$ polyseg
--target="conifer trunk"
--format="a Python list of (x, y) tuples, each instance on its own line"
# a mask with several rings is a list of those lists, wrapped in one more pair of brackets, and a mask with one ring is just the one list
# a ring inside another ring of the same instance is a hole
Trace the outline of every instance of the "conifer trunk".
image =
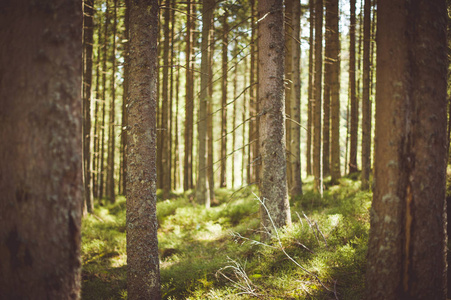
[(358, 101), (356, 95), (356, 60), (355, 49), (356, 45), (355, 38), (356, 27), (355, 6), (355, 0), (350, 0), (350, 30), (349, 28), (350, 41), (349, 56), (350, 54), (349, 63), (349, 83), (350, 103), (351, 109), (350, 116), (351, 120), (350, 125), (350, 148), (349, 169), (349, 173), (353, 173), (358, 171), (357, 164), (357, 144), (358, 122)]

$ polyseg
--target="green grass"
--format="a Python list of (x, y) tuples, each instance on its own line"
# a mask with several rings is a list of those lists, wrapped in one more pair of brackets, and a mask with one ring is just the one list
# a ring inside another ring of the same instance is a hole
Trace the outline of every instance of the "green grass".
[[(359, 183), (350, 179), (343, 178), (337, 186), (329, 186), (322, 197), (313, 193), (311, 179), (305, 182), (303, 196), (291, 200), (293, 226), (279, 230), (279, 238), (274, 238), (267, 244), (259, 243), (259, 203), (252, 188), (244, 188), (235, 192), (225, 189), (217, 189), (215, 206), (207, 210), (200, 205), (195, 204), (191, 193), (172, 195), (171, 199), (157, 202), (157, 211), (162, 293), (164, 299), (253, 299), (257, 297), (264, 299), (334, 299), (335, 292), (340, 299), (361, 299), (364, 288), (365, 259), (369, 227), (369, 209), (371, 193), (359, 191)], [(82, 244), (83, 273), (82, 299), (126, 299), (125, 198), (118, 197), (116, 204), (95, 208), (94, 216), (84, 217)]]

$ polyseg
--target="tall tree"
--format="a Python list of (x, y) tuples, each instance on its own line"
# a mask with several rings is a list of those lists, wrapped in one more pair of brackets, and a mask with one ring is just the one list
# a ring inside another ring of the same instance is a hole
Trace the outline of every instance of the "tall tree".
[(211, 27), (210, 33), (211, 35), (209, 41), (210, 45), (208, 55), (209, 53), (209, 72), (211, 75), (209, 78), (208, 88), (209, 100), (207, 110), (207, 136), (208, 134), (207, 167), (208, 183), (210, 195), (210, 201), (215, 201), (214, 184), (214, 167), (213, 134), (213, 74), (213, 70), (214, 42), (215, 41), (214, 34), (214, 22), (212, 22)]
[(356, 95), (356, 55), (355, 51), (356, 43), (355, 33), (356, 31), (355, 0), (350, 0), (350, 26), (349, 33), (350, 37), (349, 56), (350, 54), (349, 63), (349, 87), (350, 101), (351, 111), (350, 116), (351, 120), (350, 125), (350, 148), (349, 169), (349, 173), (353, 173), (358, 170), (357, 165), (357, 144), (358, 122), (358, 101)]
[(323, 15), (323, 0), (316, 0), (315, 7), (315, 65), (314, 84), (313, 123), (313, 174), (315, 178), (314, 189), (317, 192), (322, 193), (321, 151), (321, 134), (322, 128), (321, 124), (322, 90), (322, 37)]
[(126, 173), (127, 157), (126, 153), (127, 141), (127, 133), (128, 115), (127, 111), (128, 97), (129, 73), (129, 64), (128, 60), (129, 52), (129, 20), (130, 0), (125, 0), (124, 31), (124, 36), (125, 40), (124, 45), (124, 53), (123, 51), (124, 60), (123, 73), (124, 71), (123, 80), (123, 88), (122, 115), (121, 138), (121, 179), (120, 183), (121, 189), (124, 195), (126, 190)]
[(293, 35), (293, 53), (292, 58), (293, 72), (292, 76), (293, 84), (293, 92), (291, 93), (292, 101), (292, 109), (291, 114), (292, 122), (290, 122), (292, 139), (292, 148), (291, 152), (292, 158), (292, 185), (290, 190), (291, 196), (302, 195), (301, 164), (301, 139), (300, 141), (301, 132), (300, 121), (301, 123), (300, 114), (301, 88), (301, 80), (300, 59), (301, 55), (300, 40), (300, 24), (301, 10), (300, 1), (293, 1), (293, 15), (291, 24), (293, 28), (292, 37)]
[(92, 80), (93, 52), (93, 34), (94, 30), (93, 26), (94, 8), (93, 10), (94, 0), (84, 0), (83, 3), (83, 78), (83, 167), (85, 204), (88, 212), (92, 212), (93, 208), (93, 200), (91, 174), (92, 173), (91, 166), (91, 102)]
[(162, 87), (161, 123), (160, 144), (162, 148), (161, 157), (161, 162), (162, 166), (160, 170), (159, 177), (163, 191), (163, 198), (168, 199), (171, 188), (170, 183), (171, 172), (170, 167), (171, 154), (169, 149), (170, 147), (170, 123), (169, 112), (171, 108), (169, 104), (170, 101), (169, 96), (169, 73), (170, 63), (169, 59), (170, 45), (170, 0), (166, 0), (165, 3), (166, 6), (163, 10), (163, 39), (164, 37), (163, 48)]
[(329, 55), (330, 67), (330, 81), (331, 113), (330, 111), (331, 119), (331, 182), (336, 184), (341, 175), (340, 156), (340, 96), (339, 92), (340, 90), (340, 53), (339, 30), (339, 15), (338, 0), (327, 0), (326, 18), (329, 20), (330, 40), (330, 51)]
[(333, 21), (333, 12), (332, 14), (333, 5), (330, 0), (324, 0), (325, 8), (325, 28), (324, 37), (325, 41), (324, 56), (324, 73), (323, 96), (323, 120), (322, 143), (322, 168), (323, 176), (326, 177), (330, 174), (330, 118), (331, 109), (330, 105), (331, 99), (331, 80), (332, 78), (331, 73), (333, 61), (332, 54), (332, 35), (331, 24)]
[(108, 151), (107, 172), (107, 184), (106, 195), (113, 204), (115, 201), (115, 180), (114, 176), (115, 170), (115, 118), (116, 111), (115, 109), (116, 83), (116, 45), (117, 23), (117, 0), (113, 0), (113, 30), (112, 53), (112, 63), (111, 86), (111, 100), (110, 104), (109, 125)]
[[(275, 0), (258, 0), (259, 34), (258, 44), (259, 52), (259, 82), (258, 86), (261, 105), (260, 130), (260, 145), (262, 160), (262, 173), (260, 179), (260, 189), (262, 201), (267, 209), (261, 209), (262, 226), (270, 231), (273, 231), (272, 224), (269, 213), (276, 227), (280, 227), (291, 224), (290, 208), (288, 198), (286, 175), (285, 122), (284, 91), (284, 23), (283, 2)], [(264, 232), (261, 238), (266, 239), (270, 237), (269, 232)]]
[(157, 179), (156, 168), (156, 129), (157, 81), (158, 72), (157, 63), (158, 9), (158, 0), (136, 0), (131, 2), (130, 13), (130, 48), (129, 61), (130, 65), (129, 96), (129, 123), (128, 128), (129, 134), (127, 152), (127, 246), (127, 271), (128, 299), (161, 299), (158, 250), (156, 207), (156, 183)]
[(0, 17), (0, 138), (2, 142), (0, 149), (0, 221), (0, 252), (2, 257), (0, 267), (0, 293), (2, 299), (79, 299), (81, 266), (80, 254), (81, 218), (83, 201), (82, 104), (81, 94), (82, 80), (82, 7), (79, 1), (55, 1), (47, 5), (33, 1), (20, 0), (3, 2)]
[(363, 82), (362, 105), (362, 170), (361, 187), (364, 191), (369, 188), (369, 178), (371, 166), (371, 114), (370, 91), (370, 52), (371, 30), (371, 0), (365, 0), (364, 9), (364, 20), (363, 53)]
[(285, 3), (285, 62), (285, 103), (286, 125), (285, 123), (286, 131), (287, 169), (287, 176), (288, 190), (291, 190), (292, 184), (292, 158), (293, 160), (292, 151), (292, 140), (291, 131), (292, 115), (291, 117), (293, 86), (293, 79), (292, 75), (293, 69), (293, 43), (294, 45), (293, 36), (293, 28), (291, 23), (293, 18), (292, 14), (293, 8), (293, 3), (296, 0), (286, 0)]
[(207, 116), (209, 103), (211, 100), (209, 97), (209, 91), (208, 87), (211, 80), (210, 65), (209, 67), (210, 59), (209, 50), (211, 25), (213, 18), (214, 0), (203, 0), (202, 13), (202, 40), (201, 49), (202, 53), (201, 62), (201, 86), (199, 102), (198, 143), (199, 141), (198, 160), (198, 175), (196, 189), (196, 198), (199, 203), (205, 203), (206, 208), (210, 208), (210, 196), (207, 178), (207, 130), (208, 120)]
[(445, 195), (447, 147), (446, 122), (446, 108), (447, 66), (446, 31), (447, 17), (445, 0), (436, 1), (378, 0), (377, 44), (376, 131), (375, 180), (368, 251), (368, 264), (366, 273), (367, 291), (366, 299), (446, 299), (446, 280)]
[(184, 173), (184, 189), (185, 191), (191, 188), (193, 184), (192, 181), (192, 171), (193, 163), (192, 159), (193, 153), (193, 131), (194, 91), (194, 75), (193, 71), (194, 63), (194, 56), (193, 21), (194, 6), (190, 0), (187, 0), (187, 20), (185, 42), (186, 40), (186, 85), (185, 108), (185, 131), (184, 135), (185, 139)]
[(223, 25), (222, 48), (222, 82), (221, 89), (222, 93), (221, 110), (221, 152), (220, 175), (220, 187), (226, 187), (227, 185), (226, 171), (227, 165), (227, 104), (228, 82), (228, 36), (229, 32), (228, 15), (228, 11), (229, 10), (225, 9), (223, 17)]
[(309, 38), (309, 56), (308, 79), (308, 108), (307, 106), (308, 114), (307, 126), (306, 159), (307, 175), (311, 175), (313, 171), (312, 162), (312, 147), (313, 125), (313, 108), (314, 96), (313, 91), (314, 79), (314, 60), (315, 42), (314, 37), (315, 19), (314, 8), (315, 0), (309, 0), (309, 27), (310, 31)]

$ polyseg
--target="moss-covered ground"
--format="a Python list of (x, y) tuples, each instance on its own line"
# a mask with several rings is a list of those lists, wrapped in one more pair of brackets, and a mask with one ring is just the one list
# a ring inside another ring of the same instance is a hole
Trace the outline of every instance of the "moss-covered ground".
[[(191, 193), (175, 194), (169, 199), (158, 201), (157, 208), (162, 294), (165, 299), (361, 299), (364, 288), (364, 275), (369, 223), (370, 192), (360, 192), (360, 182), (342, 178), (339, 185), (329, 186), (321, 197), (312, 192), (312, 182), (308, 180), (304, 183), (304, 195), (290, 200), (293, 225), (280, 230), (270, 242), (260, 243), (259, 203), (255, 188), (248, 187), (235, 191), (220, 189), (216, 191), (215, 206), (207, 210), (202, 205), (196, 204)], [(96, 207), (94, 213), (83, 219), (82, 240), (83, 272), (82, 299), (126, 299), (126, 249), (125, 226), (125, 198), (119, 196), (115, 204)]]

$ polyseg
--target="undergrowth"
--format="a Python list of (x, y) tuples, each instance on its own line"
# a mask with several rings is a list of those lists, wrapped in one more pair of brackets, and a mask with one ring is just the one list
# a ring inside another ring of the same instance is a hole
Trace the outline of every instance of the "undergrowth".
[[(360, 183), (343, 177), (338, 185), (328, 187), (322, 197), (312, 192), (312, 180), (304, 182), (304, 195), (290, 200), (293, 225), (278, 231), (270, 242), (260, 243), (259, 202), (252, 186), (234, 192), (219, 188), (216, 192), (215, 206), (207, 210), (193, 201), (192, 192), (174, 195), (169, 200), (160, 200), (157, 204), (158, 231), (162, 293), (164, 299), (339, 299), (361, 299), (364, 288), (365, 259), (369, 227), (369, 210), (371, 193), (359, 191)], [(83, 276), (82, 299), (126, 299), (125, 198), (119, 197), (115, 204), (95, 208), (94, 214), (84, 218), (82, 242)]]

